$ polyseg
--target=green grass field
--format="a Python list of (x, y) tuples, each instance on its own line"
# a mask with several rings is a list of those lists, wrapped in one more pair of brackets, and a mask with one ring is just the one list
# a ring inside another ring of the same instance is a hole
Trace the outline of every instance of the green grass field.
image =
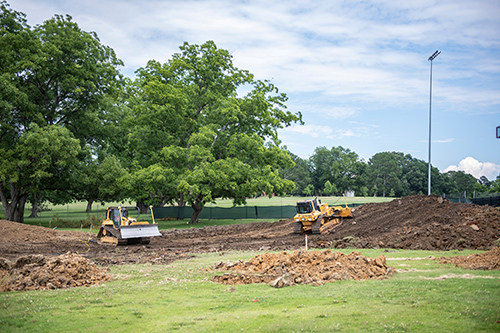
[[(374, 257), (384, 254), (388, 259), (388, 264), (399, 271), (387, 280), (341, 281), (318, 286), (300, 285), (275, 289), (266, 284), (236, 285), (233, 292), (230, 287), (211, 282), (212, 272), (203, 270), (219, 260), (248, 260), (258, 252), (235, 252), (204, 254), (168, 265), (127, 265), (110, 267), (115, 280), (101, 285), (61, 290), (1, 293), (0, 298), (0, 331), (5, 332), (119, 332), (161, 332), (165, 331), (186, 332), (249, 332), (328, 332), (333, 331), (356, 332), (498, 332), (500, 328), (500, 271), (472, 271), (441, 264), (428, 256), (469, 255), (470, 251), (435, 252), (400, 250), (360, 250), (363, 255)], [(427, 258), (423, 260), (407, 260), (407, 258)], [(339, 250), (349, 254), (353, 249)]]

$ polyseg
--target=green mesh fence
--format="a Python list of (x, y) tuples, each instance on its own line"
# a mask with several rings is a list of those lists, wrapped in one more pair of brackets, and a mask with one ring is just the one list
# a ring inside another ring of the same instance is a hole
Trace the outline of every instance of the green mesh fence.
[[(207, 206), (209, 207), (204, 207), (199, 216), (199, 219), (280, 219), (293, 217), (296, 213), (296, 206), (245, 206), (226, 208)], [(173, 219), (189, 219), (193, 213), (193, 209), (189, 206), (182, 207), (176, 206), (171, 206), (167, 207), (154, 207), (153, 212), (156, 219), (170, 218)], [(349, 205), (349, 207), (356, 207), (362, 205), (361, 203)]]
[(444, 196), (452, 202), (459, 203), (471, 203), (479, 205), (487, 205), (496, 207), (500, 207), (500, 193), (481, 192), (483, 193), (475, 192), (470, 193), (462, 192), (464, 193), (452, 194), (448, 194)]
[(496, 207), (500, 207), (500, 195), (496, 196), (484, 197), (470, 199), (472, 200), (472, 203), (479, 205), (486, 205)]

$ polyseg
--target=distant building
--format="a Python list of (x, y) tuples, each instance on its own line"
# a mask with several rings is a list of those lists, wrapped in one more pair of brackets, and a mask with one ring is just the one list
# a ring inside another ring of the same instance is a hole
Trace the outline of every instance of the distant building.
[(348, 197), (354, 197), (355, 195), (355, 194), (354, 190), (349, 190), (345, 192), (345, 196)]

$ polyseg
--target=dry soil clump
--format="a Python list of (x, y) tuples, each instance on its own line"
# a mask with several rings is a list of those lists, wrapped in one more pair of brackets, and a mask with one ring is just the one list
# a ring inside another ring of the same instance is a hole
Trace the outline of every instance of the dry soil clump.
[(392, 274), (393, 268), (387, 267), (385, 257), (368, 258), (357, 252), (353, 252), (347, 255), (329, 250), (321, 251), (305, 251), (299, 250), (292, 253), (281, 252), (276, 254), (266, 253), (257, 256), (246, 262), (241, 261), (235, 262), (219, 262), (213, 265), (212, 269), (218, 271), (233, 270), (237, 273), (227, 273), (213, 277), (212, 281), (231, 285), (257, 283), (268, 283), (273, 287), (280, 287), (298, 284), (308, 284), (319, 285), (340, 280), (350, 280), (383, 279)]
[(67, 253), (59, 256), (50, 258), (42, 255), (31, 255), (18, 258), (14, 263), (4, 258), (0, 258), (0, 292), (9, 291), (57, 289), (98, 284), (112, 279), (107, 269), (99, 268), (91, 261), (77, 254), (71, 253)]
[(500, 270), (500, 248), (496, 246), (491, 250), (484, 253), (478, 254), (473, 254), (466, 256), (459, 256), (451, 257), (447, 258), (443, 257), (439, 259), (441, 263), (445, 264), (448, 263), (454, 264), (456, 266), (468, 269), (487, 270)]

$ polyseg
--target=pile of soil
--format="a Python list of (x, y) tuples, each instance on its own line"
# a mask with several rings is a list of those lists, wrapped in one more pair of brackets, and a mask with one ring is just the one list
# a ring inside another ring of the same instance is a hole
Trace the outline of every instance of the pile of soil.
[(449, 263), (453, 264), (458, 267), (469, 269), (482, 270), (500, 270), (500, 248), (496, 246), (491, 250), (484, 253), (478, 254), (473, 254), (466, 256), (458, 256), (446, 258), (445, 257), (439, 258), (440, 263), (446, 264)]
[(363, 256), (358, 252), (353, 252), (347, 255), (329, 250), (323, 251), (301, 251), (290, 253), (283, 252), (274, 254), (266, 253), (256, 256), (247, 262), (219, 262), (213, 265), (212, 269), (216, 271), (226, 271), (231, 270), (236, 272), (212, 277), (212, 281), (231, 285), (261, 283), (267, 283), (271, 286), (277, 288), (298, 284), (308, 284), (319, 285), (340, 280), (351, 280), (384, 279), (395, 270), (387, 267), (385, 257), (367, 258)]
[(107, 269), (99, 268), (91, 261), (76, 254), (69, 253), (55, 257), (49, 258), (42, 255), (32, 255), (20, 257), (13, 263), (6, 259), (0, 257), (0, 292), (11, 291), (34, 290), (57, 289), (67, 288), (81, 286), (87, 286), (101, 283), (112, 280), (112, 278)]
[(89, 232), (77, 231), (70, 231), (47, 228), (39, 226), (0, 220), (0, 256), (15, 261), (18, 257), (33, 254), (54, 255), (58, 255), (70, 252), (82, 253), (88, 252), (90, 247), (95, 240), (95, 234)]
[[(337, 247), (353, 246), (366, 248), (377, 247), (408, 249), (437, 250), (468, 249), (478, 249), (489, 250), (494, 244), (500, 240), (500, 208), (461, 203), (455, 203), (438, 196), (411, 196), (384, 203), (369, 203), (354, 210), (355, 219), (345, 220), (342, 225), (332, 230), (333, 236), (331, 240), (333, 245)], [(354, 238), (343, 239), (350, 236)]]

